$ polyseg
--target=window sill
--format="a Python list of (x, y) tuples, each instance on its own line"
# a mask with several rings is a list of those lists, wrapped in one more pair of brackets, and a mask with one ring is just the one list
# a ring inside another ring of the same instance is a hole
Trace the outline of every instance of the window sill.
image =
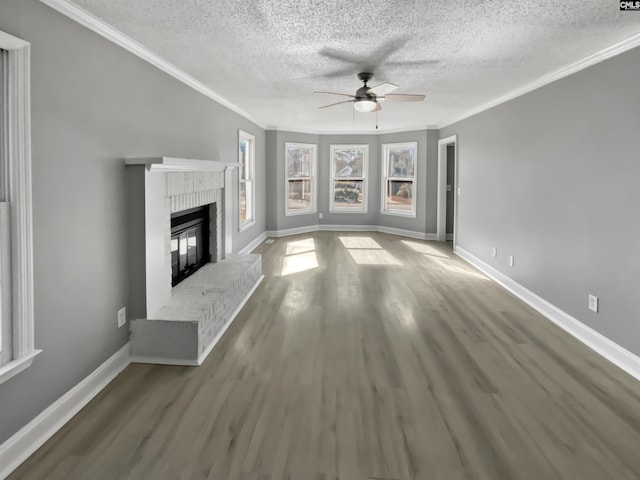
[(331, 209), (330, 208), (329, 213), (336, 214), (344, 213), (357, 214), (365, 214), (369, 212), (365, 209), (366, 210), (360, 209), (350, 209), (344, 208), (346, 209)]
[(317, 210), (303, 210), (305, 211), (286, 212), (285, 211), (285, 216), (292, 216), (303, 215), (316, 214), (318, 213)]
[(256, 223), (255, 219), (250, 222), (240, 226), (239, 228), (239, 232), (243, 232), (253, 227)]
[(400, 211), (386, 211), (382, 210), (384, 211), (380, 211), (380, 213), (386, 215), (403, 217), (410, 218), (416, 218), (416, 213), (414, 212), (405, 213)]
[(19, 373), (30, 367), (34, 359), (43, 350), (34, 350), (21, 358), (12, 361), (0, 367), (0, 385)]

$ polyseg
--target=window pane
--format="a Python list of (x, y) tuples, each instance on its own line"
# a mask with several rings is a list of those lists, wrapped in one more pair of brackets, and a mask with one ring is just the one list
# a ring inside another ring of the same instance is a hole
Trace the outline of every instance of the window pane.
[(248, 175), (249, 161), (248, 162), (249, 154), (249, 146), (247, 141), (243, 139), (240, 139), (239, 144), (239, 162), (241, 163), (240, 170), (240, 179), (246, 179)]
[(389, 148), (389, 168), (388, 177), (414, 177), (414, 171), (415, 147), (398, 147), (398, 148)]
[(387, 181), (387, 194), (386, 199), (387, 209), (392, 210), (397, 210), (412, 211), (412, 190), (413, 182), (397, 181)]
[(307, 177), (311, 176), (311, 166), (312, 150), (309, 148), (289, 148), (287, 151), (287, 157), (288, 177)]
[(187, 260), (189, 265), (195, 265), (197, 262), (197, 249), (196, 232), (196, 228), (188, 230), (188, 239)]
[(246, 181), (245, 184), (246, 191), (245, 204), (246, 204), (245, 211), (245, 219), (248, 223), (254, 220), (252, 195), (253, 195), (253, 181)]
[(171, 237), (171, 251), (172, 273), (172, 277), (177, 276), (179, 270), (178, 257), (178, 237)]
[(360, 180), (347, 181), (343, 180), (338, 180), (334, 182), (334, 208), (363, 208), (363, 186), (364, 182)]
[(338, 178), (353, 177), (363, 177), (364, 149), (353, 149), (351, 150), (334, 150), (334, 176)]
[(289, 180), (288, 185), (288, 197), (287, 201), (288, 209), (293, 211), (297, 210), (312, 209), (312, 182), (309, 178), (304, 180)]
[(239, 187), (239, 205), (240, 225), (244, 224), (247, 220), (247, 182), (241, 180)]
[(188, 233), (184, 232), (179, 235), (179, 268), (182, 269), (187, 266), (187, 234)]

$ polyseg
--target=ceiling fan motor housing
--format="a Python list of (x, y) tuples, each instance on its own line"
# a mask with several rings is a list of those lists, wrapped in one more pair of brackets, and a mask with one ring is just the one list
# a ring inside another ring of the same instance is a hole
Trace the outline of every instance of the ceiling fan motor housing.
[(362, 86), (364, 87), (359, 88), (355, 94), (356, 100), (370, 100), (375, 101), (376, 99), (376, 95), (367, 92), (371, 89), (367, 86)]

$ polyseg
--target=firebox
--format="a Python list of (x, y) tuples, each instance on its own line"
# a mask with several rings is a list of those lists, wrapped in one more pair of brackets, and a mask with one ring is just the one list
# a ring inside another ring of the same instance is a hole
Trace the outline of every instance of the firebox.
[(174, 286), (197, 271), (202, 266), (210, 261), (209, 241), (210, 237), (209, 228), (209, 206), (204, 206), (181, 211), (171, 215), (171, 254), (172, 276), (172, 286)]

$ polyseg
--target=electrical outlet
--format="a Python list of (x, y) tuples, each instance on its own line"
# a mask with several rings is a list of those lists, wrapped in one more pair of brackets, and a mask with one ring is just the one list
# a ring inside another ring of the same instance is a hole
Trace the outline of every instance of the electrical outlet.
[(452, 185), (447, 185), (446, 187), (446, 191), (448, 192), (452, 191)]
[(497, 249), (496, 247), (492, 247), (492, 257), (497, 257)]
[(323, 214), (321, 211), (319, 214), (319, 219), (323, 219)]
[(515, 263), (515, 259), (513, 255), (510, 255), (509, 258), (509, 265), (510, 267), (514, 267)]
[(118, 312), (117, 321), (118, 328), (120, 328), (125, 325), (126, 321), (126, 307), (122, 307)]
[(598, 311), (598, 302), (599, 304), (598, 297), (597, 297), (593, 295), (589, 294), (588, 299), (588, 308), (592, 311), (597, 313)]

